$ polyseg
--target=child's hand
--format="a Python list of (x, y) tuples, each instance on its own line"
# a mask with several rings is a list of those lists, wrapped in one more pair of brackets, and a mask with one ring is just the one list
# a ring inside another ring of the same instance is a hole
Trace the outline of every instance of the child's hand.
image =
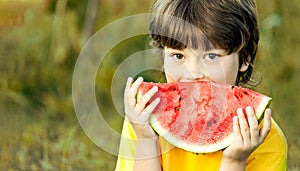
[(265, 138), (268, 134), (271, 128), (271, 109), (266, 109), (264, 116), (264, 120), (263, 125), (261, 129), (259, 129), (258, 122), (256, 116), (252, 107), (246, 107), (246, 111), (248, 122), (245, 117), (244, 113), (242, 109), (237, 110), (238, 117), (235, 117), (233, 122), (234, 138), (233, 143), (227, 148), (223, 152), (223, 162), (227, 161), (228, 162), (237, 164), (237, 163), (245, 165), (247, 159), (252, 152), (263, 142)]
[(148, 91), (148, 92), (138, 99), (138, 101), (136, 100), (136, 96), (139, 89), (139, 87), (143, 81), (143, 77), (139, 77), (133, 84), (133, 80), (130, 76), (127, 81), (124, 96), (125, 113), (127, 117), (130, 121), (135, 131), (137, 138), (137, 139), (141, 139), (156, 138), (157, 136), (149, 124), (149, 119), (150, 115), (155, 108), (159, 102), (158, 98), (156, 99), (146, 107), (146, 105), (153, 95), (158, 91), (158, 87), (154, 87)]

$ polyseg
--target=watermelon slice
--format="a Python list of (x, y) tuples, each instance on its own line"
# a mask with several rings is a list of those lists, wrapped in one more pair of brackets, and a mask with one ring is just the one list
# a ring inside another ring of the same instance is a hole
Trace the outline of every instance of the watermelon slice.
[(144, 94), (154, 86), (158, 86), (158, 91), (150, 101), (150, 102), (159, 96), (160, 102), (153, 112), (150, 117), (150, 123), (153, 129), (161, 136), (170, 143), (179, 148), (196, 153), (208, 153), (217, 151), (225, 148), (231, 144), (233, 136), (233, 118), (236, 114), (237, 108), (245, 108), (248, 106), (252, 106), (256, 113), (258, 120), (262, 120), (264, 111), (271, 101), (271, 98), (246, 88), (224, 84), (219, 84), (214, 82), (204, 81), (199, 81), (195, 82), (155, 83), (143, 82), (140, 88), (139, 95)]

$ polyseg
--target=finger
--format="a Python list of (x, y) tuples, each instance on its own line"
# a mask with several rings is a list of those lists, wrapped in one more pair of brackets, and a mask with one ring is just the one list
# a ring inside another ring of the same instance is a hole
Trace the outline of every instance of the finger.
[(265, 110), (264, 119), (263, 126), (260, 130), (260, 141), (262, 142), (268, 134), (270, 132), (271, 126), (271, 109), (267, 109)]
[(149, 120), (150, 114), (152, 113), (158, 104), (159, 104), (160, 100), (159, 98), (156, 98), (153, 102), (148, 105), (142, 112), (140, 116), (142, 120), (146, 121), (147, 123)]
[(131, 86), (130, 91), (129, 89), (129, 94), (135, 97), (137, 93), (139, 87), (143, 81), (143, 78), (141, 77), (139, 77), (136, 81), (135, 80)]
[(133, 80), (133, 78), (129, 77), (128, 78), (126, 84), (126, 86), (124, 92), (124, 101), (125, 105), (130, 105), (128, 104), (132, 105), (129, 103), (128, 97), (128, 95), (131, 85), (131, 84)]
[(153, 86), (149, 91), (140, 98), (135, 108), (135, 110), (139, 113), (143, 111), (146, 105), (152, 97), (158, 90), (158, 87), (157, 86)]
[(241, 135), (239, 124), (238, 117), (236, 116), (234, 116), (233, 121), (233, 131), (235, 136), (238, 137), (242, 138)]
[(124, 94), (125, 95), (127, 95), (130, 88), (131, 84), (133, 80), (133, 78), (132, 77), (128, 77), (127, 80), (125, 89)]
[(250, 136), (252, 144), (256, 144), (258, 143), (259, 135), (258, 123), (255, 112), (254, 111), (252, 107), (250, 106), (249, 105), (246, 109), (248, 121), (250, 129)]
[(137, 92), (139, 87), (143, 81), (143, 78), (141, 77), (139, 77), (136, 81), (132, 83), (130, 88), (128, 92), (128, 96), (130, 104), (134, 107), (135, 107), (136, 103), (136, 98)]
[(244, 145), (248, 146), (250, 143), (250, 138), (249, 127), (246, 119), (242, 108), (239, 108), (237, 111), (239, 123), (240, 129), (241, 134), (243, 139)]

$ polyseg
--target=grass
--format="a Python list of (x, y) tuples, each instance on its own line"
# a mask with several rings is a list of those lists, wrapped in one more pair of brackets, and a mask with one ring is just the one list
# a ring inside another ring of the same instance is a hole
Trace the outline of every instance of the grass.
[(34, 111), (37, 113), (33, 116), (29, 116), (21, 111), (23, 110), (19, 107), (8, 106), (8, 108), (2, 106), (1, 111), (1, 120), (0, 161), (0, 170), (96, 170), (114, 170), (116, 157), (107, 153), (93, 143), (85, 134), (80, 127), (74, 113), (74, 117), (68, 120), (59, 121), (50, 118), (39, 111)]

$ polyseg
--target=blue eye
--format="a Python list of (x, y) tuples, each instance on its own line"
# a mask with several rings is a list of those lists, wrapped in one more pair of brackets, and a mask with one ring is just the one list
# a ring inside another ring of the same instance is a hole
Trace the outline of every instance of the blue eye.
[(219, 56), (220, 58), (220, 55), (213, 53), (208, 53), (210, 54), (206, 54), (204, 57), (205, 59), (210, 60), (214, 60), (218, 58)]

